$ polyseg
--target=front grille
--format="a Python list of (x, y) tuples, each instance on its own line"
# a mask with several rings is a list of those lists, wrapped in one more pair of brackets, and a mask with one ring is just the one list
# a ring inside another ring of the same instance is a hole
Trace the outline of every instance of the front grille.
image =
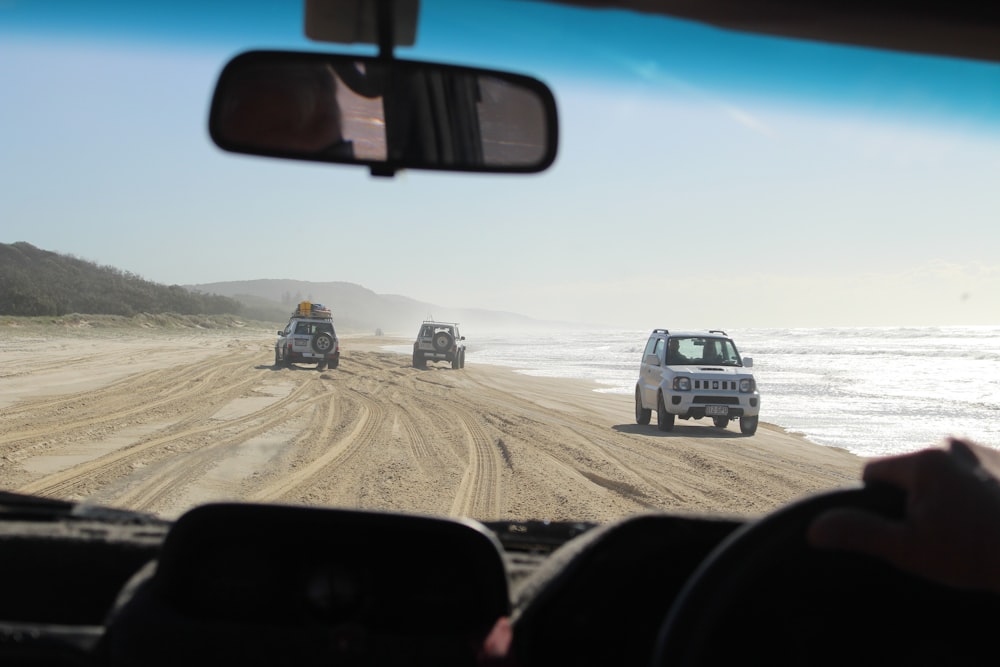
[(694, 379), (694, 389), (721, 391), (738, 391), (738, 382), (735, 380), (718, 380), (716, 379), (704, 380)]
[(733, 405), (739, 405), (739, 398), (734, 396), (699, 396), (697, 395), (693, 397), (693, 402), (697, 404), (700, 403)]

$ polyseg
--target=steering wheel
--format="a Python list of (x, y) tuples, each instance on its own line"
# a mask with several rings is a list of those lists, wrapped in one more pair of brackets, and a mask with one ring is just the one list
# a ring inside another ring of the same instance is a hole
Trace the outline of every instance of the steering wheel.
[(807, 665), (888, 665), (995, 664), (998, 659), (994, 637), (1000, 617), (1000, 596), (988, 593), (964, 591), (941, 586), (902, 572), (875, 558), (848, 553), (813, 549), (805, 541), (805, 531), (814, 518), (831, 508), (858, 507), (890, 517), (902, 517), (906, 499), (898, 489), (880, 485), (846, 490), (809, 497), (735, 531), (706, 558), (680, 592), (661, 627), (653, 656), (653, 667), (728, 664)]

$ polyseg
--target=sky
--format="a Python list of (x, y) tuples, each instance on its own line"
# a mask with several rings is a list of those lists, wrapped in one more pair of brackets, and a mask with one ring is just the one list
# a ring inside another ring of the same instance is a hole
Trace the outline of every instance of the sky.
[[(962, 325), (1000, 322), (1000, 66), (727, 35), (666, 20), (627, 26), (571, 12), (564, 21), (566, 44), (552, 45), (541, 19), (560, 9), (535, 5), (535, 30), (513, 24), (514, 11), (482, 21), (425, 1), (417, 48), (405, 55), (512, 69), (538, 76), (554, 89), (560, 113), (560, 153), (553, 168), (537, 176), (451, 175), (410, 170), (393, 179), (376, 179), (360, 168), (280, 161), (223, 153), (207, 137), (207, 112), (214, 81), (226, 60), (241, 50), (262, 47), (318, 48), (300, 37), (301, 16), (286, 3), (249, 2), (267, 21), (196, 15), (185, 1), (151, 17), (153, 3), (108, 3), (103, 12), (82, 13), (78, 3), (6, 1), (0, 14), (0, 243), (23, 241), (173, 285), (274, 278), (355, 282), (380, 293), (400, 294), (449, 308), (473, 307), (514, 312), (542, 319), (590, 322), (630, 328)], [(173, 37), (178, 25), (200, 27), (179, 44)]]

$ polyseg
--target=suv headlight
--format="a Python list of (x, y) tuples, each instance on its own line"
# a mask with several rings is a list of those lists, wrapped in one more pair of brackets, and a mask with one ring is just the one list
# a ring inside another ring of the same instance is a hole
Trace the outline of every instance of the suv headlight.
[(679, 391), (690, 391), (691, 387), (691, 382), (689, 377), (675, 377), (673, 381), (673, 389)]
[(745, 378), (740, 380), (739, 386), (740, 392), (745, 393), (749, 393), (755, 390), (755, 382), (753, 378)]

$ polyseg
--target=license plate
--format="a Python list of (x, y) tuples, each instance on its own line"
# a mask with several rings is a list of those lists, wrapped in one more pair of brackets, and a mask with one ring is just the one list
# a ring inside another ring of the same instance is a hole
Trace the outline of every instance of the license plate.
[(710, 405), (705, 407), (705, 414), (711, 416), (720, 416), (724, 415), (728, 416), (728, 406)]

